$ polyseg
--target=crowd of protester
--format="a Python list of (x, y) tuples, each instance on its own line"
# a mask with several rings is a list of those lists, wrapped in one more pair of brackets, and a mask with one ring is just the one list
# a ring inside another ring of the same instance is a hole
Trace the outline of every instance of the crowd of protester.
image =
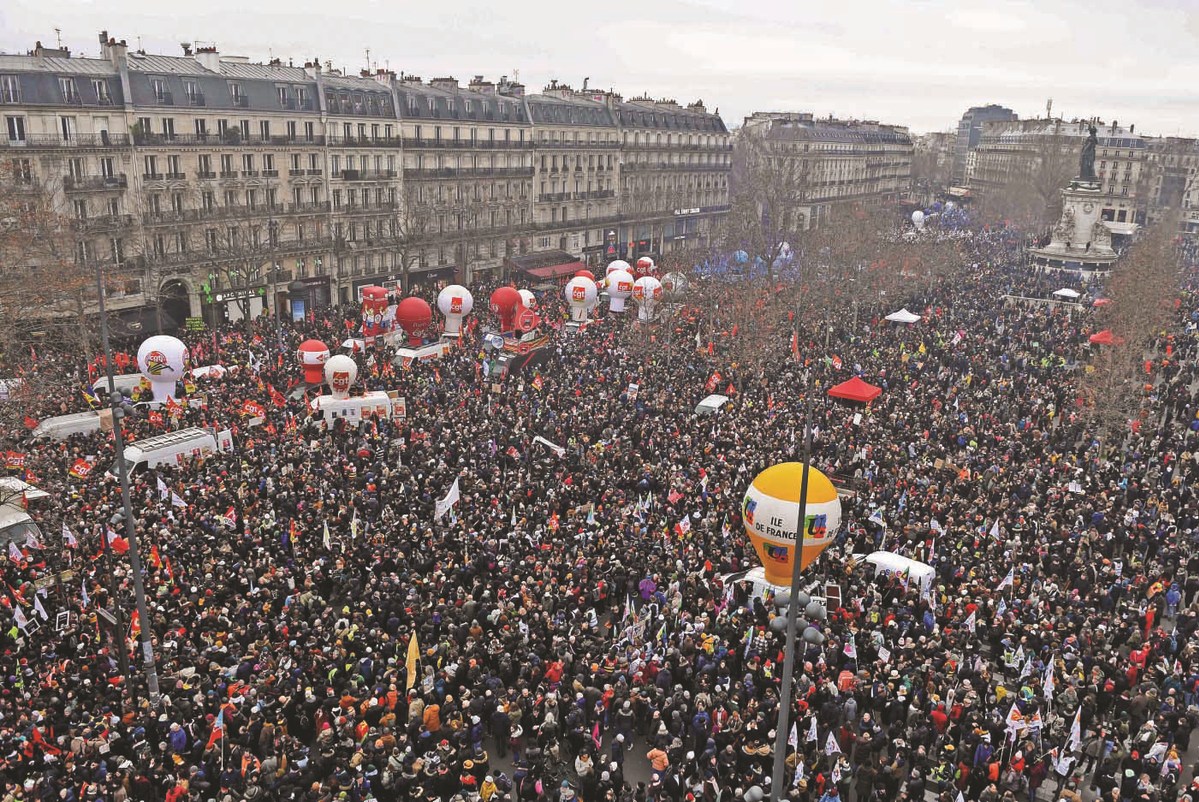
[[(829, 603), (823, 644), (800, 643), (782, 798), (806, 802), (910, 800), (1196, 800), (1191, 735), (1199, 720), (1199, 608), (1196, 296), (1184, 289), (1177, 324), (1153, 356), (1143, 416), (1118, 444), (1096, 438), (1076, 381), (1090, 359), (1089, 288), (1078, 304), (1005, 302), (1004, 295), (1047, 299), (1066, 279), (1026, 269), (1018, 234), (983, 230), (958, 237), (963, 268), (906, 299), (923, 320), (911, 326), (886, 323), (881, 303), (833, 324), (781, 316), (758, 345), (777, 358), (736, 365), (736, 321), (721, 318), (727, 294), (775, 292), (763, 282), (693, 282), (681, 304), (663, 305), (653, 327), (602, 309), (588, 328), (566, 327), (560, 291), (540, 298), (550, 342), (541, 365), (507, 377), (488, 375), (496, 355), (483, 344), (488, 286), (475, 286), (475, 325), (441, 360), (396, 366), (390, 347), (355, 350), (361, 388), (399, 391), (407, 417), (327, 425), (298, 391), (297, 344), (313, 336), (338, 349), (357, 316), (352, 308), (323, 309), (285, 325), (282, 348), (269, 318), (183, 334), (195, 365), (222, 364), (229, 372), (179, 389), (190, 402), (152, 414), (137, 406), (122, 425), (133, 441), (182, 425), (232, 430), (234, 448), (130, 479), (162, 702), (151, 707), (141, 670), (127, 532), (109, 522), (122, 506), (110, 432), (37, 442), (20, 423), (87, 408), (81, 391), (104, 366), (46, 348), (22, 368), (42, 391), (9, 399), (4, 448), (20, 455), (24, 478), (51, 495), (27, 503), (44, 536), (5, 559), (0, 660), (0, 765), (4, 802), (532, 800), (740, 800), (755, 786), (769, 796), (783, 654), (773, 595), (728, 578), (758, 564), (741, 526), (741, 498), (757, 471), (801, 455), (805, 417), (813, 424), (812, 462), (845, 489), (842, 531), (804, 578)], [(873, 577), (855, 556), (883, 548), (934, 566), (936, 581), (926, 590), (908, 576)], [(869, 407), (828, 398), (826, 388), (857, 374), (884, 391)], [(713, 387), (733, 398), (722, 414), (696, 415), (696, 403)], [(434, 511), (456, 480), (462, 497), (442, 519)], [(80, 458), (97, 466), (84, 480), (69, 473)], [(242, 416), (247, 398), (265, 408), (261, 421)], [(124, 609), (123, 632), (101, 610)]]

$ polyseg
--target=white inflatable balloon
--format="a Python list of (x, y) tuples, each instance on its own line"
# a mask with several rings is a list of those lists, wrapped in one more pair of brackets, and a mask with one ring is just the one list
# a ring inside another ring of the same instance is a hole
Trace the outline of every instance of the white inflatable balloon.
[(613, 272), (619, 270), (623, 270), (631, 274), (632, 269), (629, 263), (623, 260), (614, 260), (613, 262), (609, 263), (606, 269), (606, 275), (609, 275)]
[(665, 275), (662, 279), (662, 286), (665, 297), (674, 300), (682, 298), (686, 291), (688, 284), (688, 280), (685, 274), (677, 272), (672, 272)]
[(608, 283), (609, 311), (619, 313), (626, 310), (626, 301), (632, 296), (634, 285), (634, 278), (628, 271), (618, 270), (608, 274), (607, 279)]
[(521, 289), (517, 291), (522, 299), (522, 303), (525, 308), (531, 310), (535, 310), (537, 306), (536, 298), (531, 290)]
[(465, 315), (469, 314), (473, 308), (473, 296), (465, 287), (458, 285), (448, 285), (438, 294), (437, 305), (439, 310), (445, 318), (444, 333), (455, 336), (461, 334), (462, 321)]
[(635, 281), (632, 296), (634, 301), (638, 306), (638, 320), (645, 322), (652, 322), (656, 313), (656, 308), (662, 296), (662, 286), (657, 278), (650, 276), (645, 276)]
[(598, 290), (595, 282), (584, 277), (574, 277), (565, 285), (564, 296), (569, 306), (572, 322), (585, 322), (588, 318), (588, 312), (596, 305), (598, 298)]
[(157, 335), (149, 338), (142, 343), (138, 351), (137, 360), (140, 372), (150, 383), (155, 401), (162, 403), (175, 397), (175, 384), (187, 371), (188, 355), (186, 345), (177, 338), (171, 336)]
[(324, 376), (334, 399), (348, 399), (350, 388), (358, 376), (358, 368), (353, 359), (346, 355), (340, 354), (331, 357), (324, 363)]
[(912, 213), (911, 218), (912, 222), (917, 229), (924, 229), (925, 215), (922, 210), (917, 210)]

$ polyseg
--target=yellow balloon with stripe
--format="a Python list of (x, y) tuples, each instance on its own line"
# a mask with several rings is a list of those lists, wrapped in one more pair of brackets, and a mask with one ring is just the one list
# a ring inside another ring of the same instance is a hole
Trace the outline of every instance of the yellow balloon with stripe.
[[(763, 565), (767, 581), (776, 585), (790, 585), (796, 542), (803, 464), (798, 462), (785, 462), (763, 470), (753, 481), (743, 498), (742, 515), (745, 529)], [(800, 549), (801, 569), (806, 569), (833, 540), (841, 522), (841, 505), (834, 485), (821, 471), (810, 467), (803, 536)]]

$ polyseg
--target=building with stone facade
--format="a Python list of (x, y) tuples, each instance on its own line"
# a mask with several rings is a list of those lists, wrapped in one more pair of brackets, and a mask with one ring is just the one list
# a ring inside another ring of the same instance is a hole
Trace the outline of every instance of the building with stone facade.
[[(543, 95), (528, 96), (516, 81), (489, 82), (478, 76), (464, 87), (451, 77), (426, 80), (382, 70), (347, 76), (314, 58), (299, 66), (276, 59), (265, 65), (217, 53), (216, 47), (186, 47), (179, 57), (136, 52), (103, 33), (97, 59), (39, 47), (25, 55), (0, 55), (0, 115), (6, 120), (0, 159), (14, 180), (52, 192), (63, 215), (70, 217), (78, 261), (106, 267), (110, 305), (137, 326), (161, 308), (174, 323), (201, 314), (210, 322), (290, 308), (293, 314), (317, 305), (353, 301), (367, 284), (461, 280), (501, 268), (509, 256), (554, 248), (596, 264), (637, 251), (660, 253), (707, 234), (727, 208), (728, 134), (719, 118), (698, 104), (684, 109), (670, 102), (624, 102), (615, 94), (590, 95), (551, 85)], [(621, 182), (624, 161), (645, 164), (656, 180), (642, 183)]]
[(790, 159), (791, 173), (800, 185), (800, 202), (796, 211), (797, 218), (789, 224), (800, 230), (809, 228), (828, 216), (835, 207), (859, 204), (874, 205), (901, 201), (909, 195), (912, 181), (913, 142), (907, 127), (883, 124), (876, 121), (816, 118), (810, 113), (760, 113), (746, 118), (737, 146), (751, 146), (764, 148), (769, 158)]
[[(1078, 155), (1088, 136), (1088, 120), (1064, 121), (1060, 119), (1032, 119), (1018, 121), (985, 123), (969, 172), (968, 185), (978, 195), (1001, 191), (1014, 180), (1043, 174), (1054, 191), (1071, 176), (1078, 162)], [(1131, 127), (1126, 128), (1114, 123), (1097, 125), (1096, 174), (1102, 189), (1097, 201), (1102, 205), (1101, 218), (1114, 235), (1130, 236), (1144, 218), (1149, 200), (1149, 165), (1147, 141)]]
[(1018, 120), (1016, 113), (1009, 108), (996, 104), (989, 105), (972, 107), (964, 113), (957, 126), (953, 144), (951, 181), (956, 185), (962, 185), (966, 182), (968, 154), (978, 145), (981, 138), (984, 122), (1009, 122)]

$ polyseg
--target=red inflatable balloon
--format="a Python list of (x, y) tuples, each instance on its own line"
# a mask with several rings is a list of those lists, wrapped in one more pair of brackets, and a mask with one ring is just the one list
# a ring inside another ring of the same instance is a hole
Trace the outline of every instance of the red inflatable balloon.
[(502, 286), (493, 292), (490, 299), (490, 310), (500, 317), (501, 327), (501, 332), (508, 332), (514, 329), (516, 312), (523, 304), (518, 290), (510, 286)]
[(418, 346), (422, 344), (421, 336), (428, 328), (432, 320), (432, 311), (430, 305), (423, 299), (416, 297), (409, 297), (402, 300), (397, 306), (395, 313), (395, 319), (408, 336), (409, 345)]

